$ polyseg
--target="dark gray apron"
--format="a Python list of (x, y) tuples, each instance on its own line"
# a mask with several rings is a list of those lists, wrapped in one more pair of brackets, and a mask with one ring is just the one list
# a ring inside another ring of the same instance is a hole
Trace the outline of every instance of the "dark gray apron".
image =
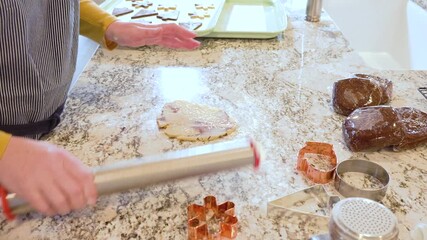
[(0, 0), (0, 129), (18, 136), (37, 137), (52, 130), (59, 122), (60, 116), (75, 69), (78, 43), (79, 21), (79, 0)]

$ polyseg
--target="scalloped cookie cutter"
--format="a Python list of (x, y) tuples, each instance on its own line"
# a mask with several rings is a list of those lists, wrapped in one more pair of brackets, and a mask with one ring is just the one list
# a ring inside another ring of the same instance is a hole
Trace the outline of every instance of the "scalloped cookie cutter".
[(187, 207), (188, 213), (188, 240), (211, 239), (222, 239), (224, 238), (233, 239), (237, 237), (238, 227), (238, 220), (235, 215), (233, 202), (227, 201), (217, 206), (216, 198), (213, 196), (206, 196), (204, 199), (204, 205), (191, 204)]
[(316, 183), (320, 183), (322, 184), (327, 183), (333, 179), (335, 169), (337, 165), (337, 159), (335, 153), (333, 149), (333, 145), (327, 143), (317, 142), (307, 142), (305, 146), (299, 151), (297, 165), (297, 170), (302, 171), (306, 177)]

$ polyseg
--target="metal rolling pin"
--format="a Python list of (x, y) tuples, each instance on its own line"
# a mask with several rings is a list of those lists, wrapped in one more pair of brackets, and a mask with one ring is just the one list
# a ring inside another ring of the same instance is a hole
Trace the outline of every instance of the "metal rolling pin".
[[(253, 141), (246, 139), (239, 139), (233, 141), (217, 143), (176, 151), (158, 155), (145, 157), (137, 159), (119, 162), (109, 165), (102, 166), (94, 168), (96, 187), (99, 195), (106, 195), (123, 191), (135, 188), (140, 188), (158, 183), (182, 178), (225, 170), (252, 164), (257, 168), (260, 163), (260, 155)], [(17, 215), (26, 213), (32, 211), (32, 208), (23, 200), (17, 197), (13, 194), (9, 194), (6, 198), (12, 214)]]

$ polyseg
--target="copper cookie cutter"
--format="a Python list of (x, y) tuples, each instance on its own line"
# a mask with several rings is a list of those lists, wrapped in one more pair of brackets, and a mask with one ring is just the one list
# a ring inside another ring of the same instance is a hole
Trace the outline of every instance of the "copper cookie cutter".
[(306, 145), (299, 151), (297, 165), (297, 170), (304, 172), (305, 176), (314, 182), (323, 184), (328, 182), (333, 179), (334, 171), (337, 165), (337, 159), (335, 153), (333, 149), (333, 145), (327, 143), (317, 142), (306, 142)]
[(188, 213), (188, 240), (202, 240), (221, 239), (233, 239), (237, 237), (238, 225), (238, 220), (235, 214), (234, 208), (235, 206), (233, 202), (227, 201), (217, 206), (216, 198), (213, 196), (206, 196), (204, 199), (204, 205), (191, 204), (187, 207)]

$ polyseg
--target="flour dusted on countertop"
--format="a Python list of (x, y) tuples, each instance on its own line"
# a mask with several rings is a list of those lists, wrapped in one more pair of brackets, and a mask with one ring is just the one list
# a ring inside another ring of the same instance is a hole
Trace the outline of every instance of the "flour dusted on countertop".
[(172, 138), (176, 138), (180, 140), (193, 141), (206, 141), (213, 140), (231, 133), (235, 130), (237, 126), (234, 120), (229, 117), (223, 110), (209, 106), (196, 104), (179, 100), (167, 104), (163, 107), (161, 115), (157, 119), (158, 128), (163, 128), (166, 135)]

